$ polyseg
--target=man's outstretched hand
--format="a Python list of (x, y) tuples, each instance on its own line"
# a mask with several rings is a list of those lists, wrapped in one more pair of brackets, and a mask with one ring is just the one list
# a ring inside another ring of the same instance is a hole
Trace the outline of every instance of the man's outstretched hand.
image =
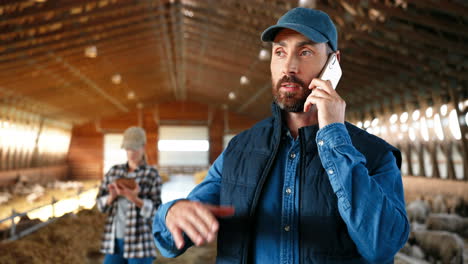
[(175, 203), (169, 210), (166, 216), (166, 225), (171, 233), (178, 249), (181, 249), (184, 245), (183, 232), (192, 240), (195, 245), (199, 246), (215, 240), (219, 227), (219, 223), (216, 217), (226, 217), (234, 215), (234, 208), (232, 207), (209, 205), (197, 202), (185, 200), (182, 200)]

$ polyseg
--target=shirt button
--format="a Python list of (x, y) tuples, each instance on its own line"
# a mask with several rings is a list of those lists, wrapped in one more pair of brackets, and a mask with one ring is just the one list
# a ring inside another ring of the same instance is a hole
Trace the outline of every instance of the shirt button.
[(287, 194), (291, 194), (292, 192), (293, 191), (289, 188), (287, 188), (286, 191)]
[(335, 172), (331, 169), (329, 170), (328, 171), (329, 174), (333, 174)]
[(321, 146), (323, 146), (324, 143), (323, 140), (321, 140), (317, 143)]
[(284, 227), (284, 230), (287, 232), (291, 231), (290, 230), (290, 226), (288, 225)]
[(297, 156), (296, 155), (295, 153), (291, 153), (290, 156), (291, 159), (293, 159)]

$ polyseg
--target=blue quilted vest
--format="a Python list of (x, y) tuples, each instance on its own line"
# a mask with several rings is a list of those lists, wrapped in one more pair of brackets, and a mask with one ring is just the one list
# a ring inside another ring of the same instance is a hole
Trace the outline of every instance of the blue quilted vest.
[[(273, 116), (258, 123), (250, 129), (241, 133), (232, 139), (224, 154), (220, 199), (220, 204), (233, 206), (237, 209), (233, 217), (220, 220), (220, 228), (218, 236), (218, 249), (217, 264), (238, 263), (249, 264), (249, 250), (251, 250), (251, 233), (255, 220), (256, 209), (263, 186), (269, 175), (278, 150), (281, 138), (281, 109), (274, 103), (272, 107)], [(331, 263), (335, 264), (366, 263), (359, 253), (348, 233), (346, 225), (338, 213), (337, 198), (333, 191), (326, 173), (321, 164), (315, 141), (318, 126), (311, 126), (299, 129), (301, 149), (300, 172), (301, 187), (300, 192), (299, 233), (300, 241), (300, 263)], [(401, 164), (401, 152), (382, 140), (346, 122), (346, 127), (351, 138), (353, 144), (367, 159), (366, 167), (372, 176), (376, 163), (386, 151), (392, 151), (396, 157), (399, 168)]]

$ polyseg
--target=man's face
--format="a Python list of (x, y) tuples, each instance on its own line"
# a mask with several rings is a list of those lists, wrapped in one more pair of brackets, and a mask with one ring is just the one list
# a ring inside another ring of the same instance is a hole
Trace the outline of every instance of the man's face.
[(282, 29), (276, 36), (273, 43), (271, 65), (270, 65), (272, 76), (272, 90), (275, 101), (283, 110), (290, 112), (302, 112), (304, 104), (308, 96), (311, 92), (308, 87), (313, 78), (318, 77), (327, 60), (327, 48), (326, 43), (317, 43), (313, 42), (298, 32), (288, 29)]

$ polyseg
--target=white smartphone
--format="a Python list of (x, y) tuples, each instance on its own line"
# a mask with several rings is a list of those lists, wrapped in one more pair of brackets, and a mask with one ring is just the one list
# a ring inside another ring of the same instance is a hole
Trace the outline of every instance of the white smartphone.
[(337, 86), (340, 79), (342, 75), (342, 71), (337, 57), (336, 53), (331, 53), (319, 77), (322, 80), (330, 80), (334, 90)]

